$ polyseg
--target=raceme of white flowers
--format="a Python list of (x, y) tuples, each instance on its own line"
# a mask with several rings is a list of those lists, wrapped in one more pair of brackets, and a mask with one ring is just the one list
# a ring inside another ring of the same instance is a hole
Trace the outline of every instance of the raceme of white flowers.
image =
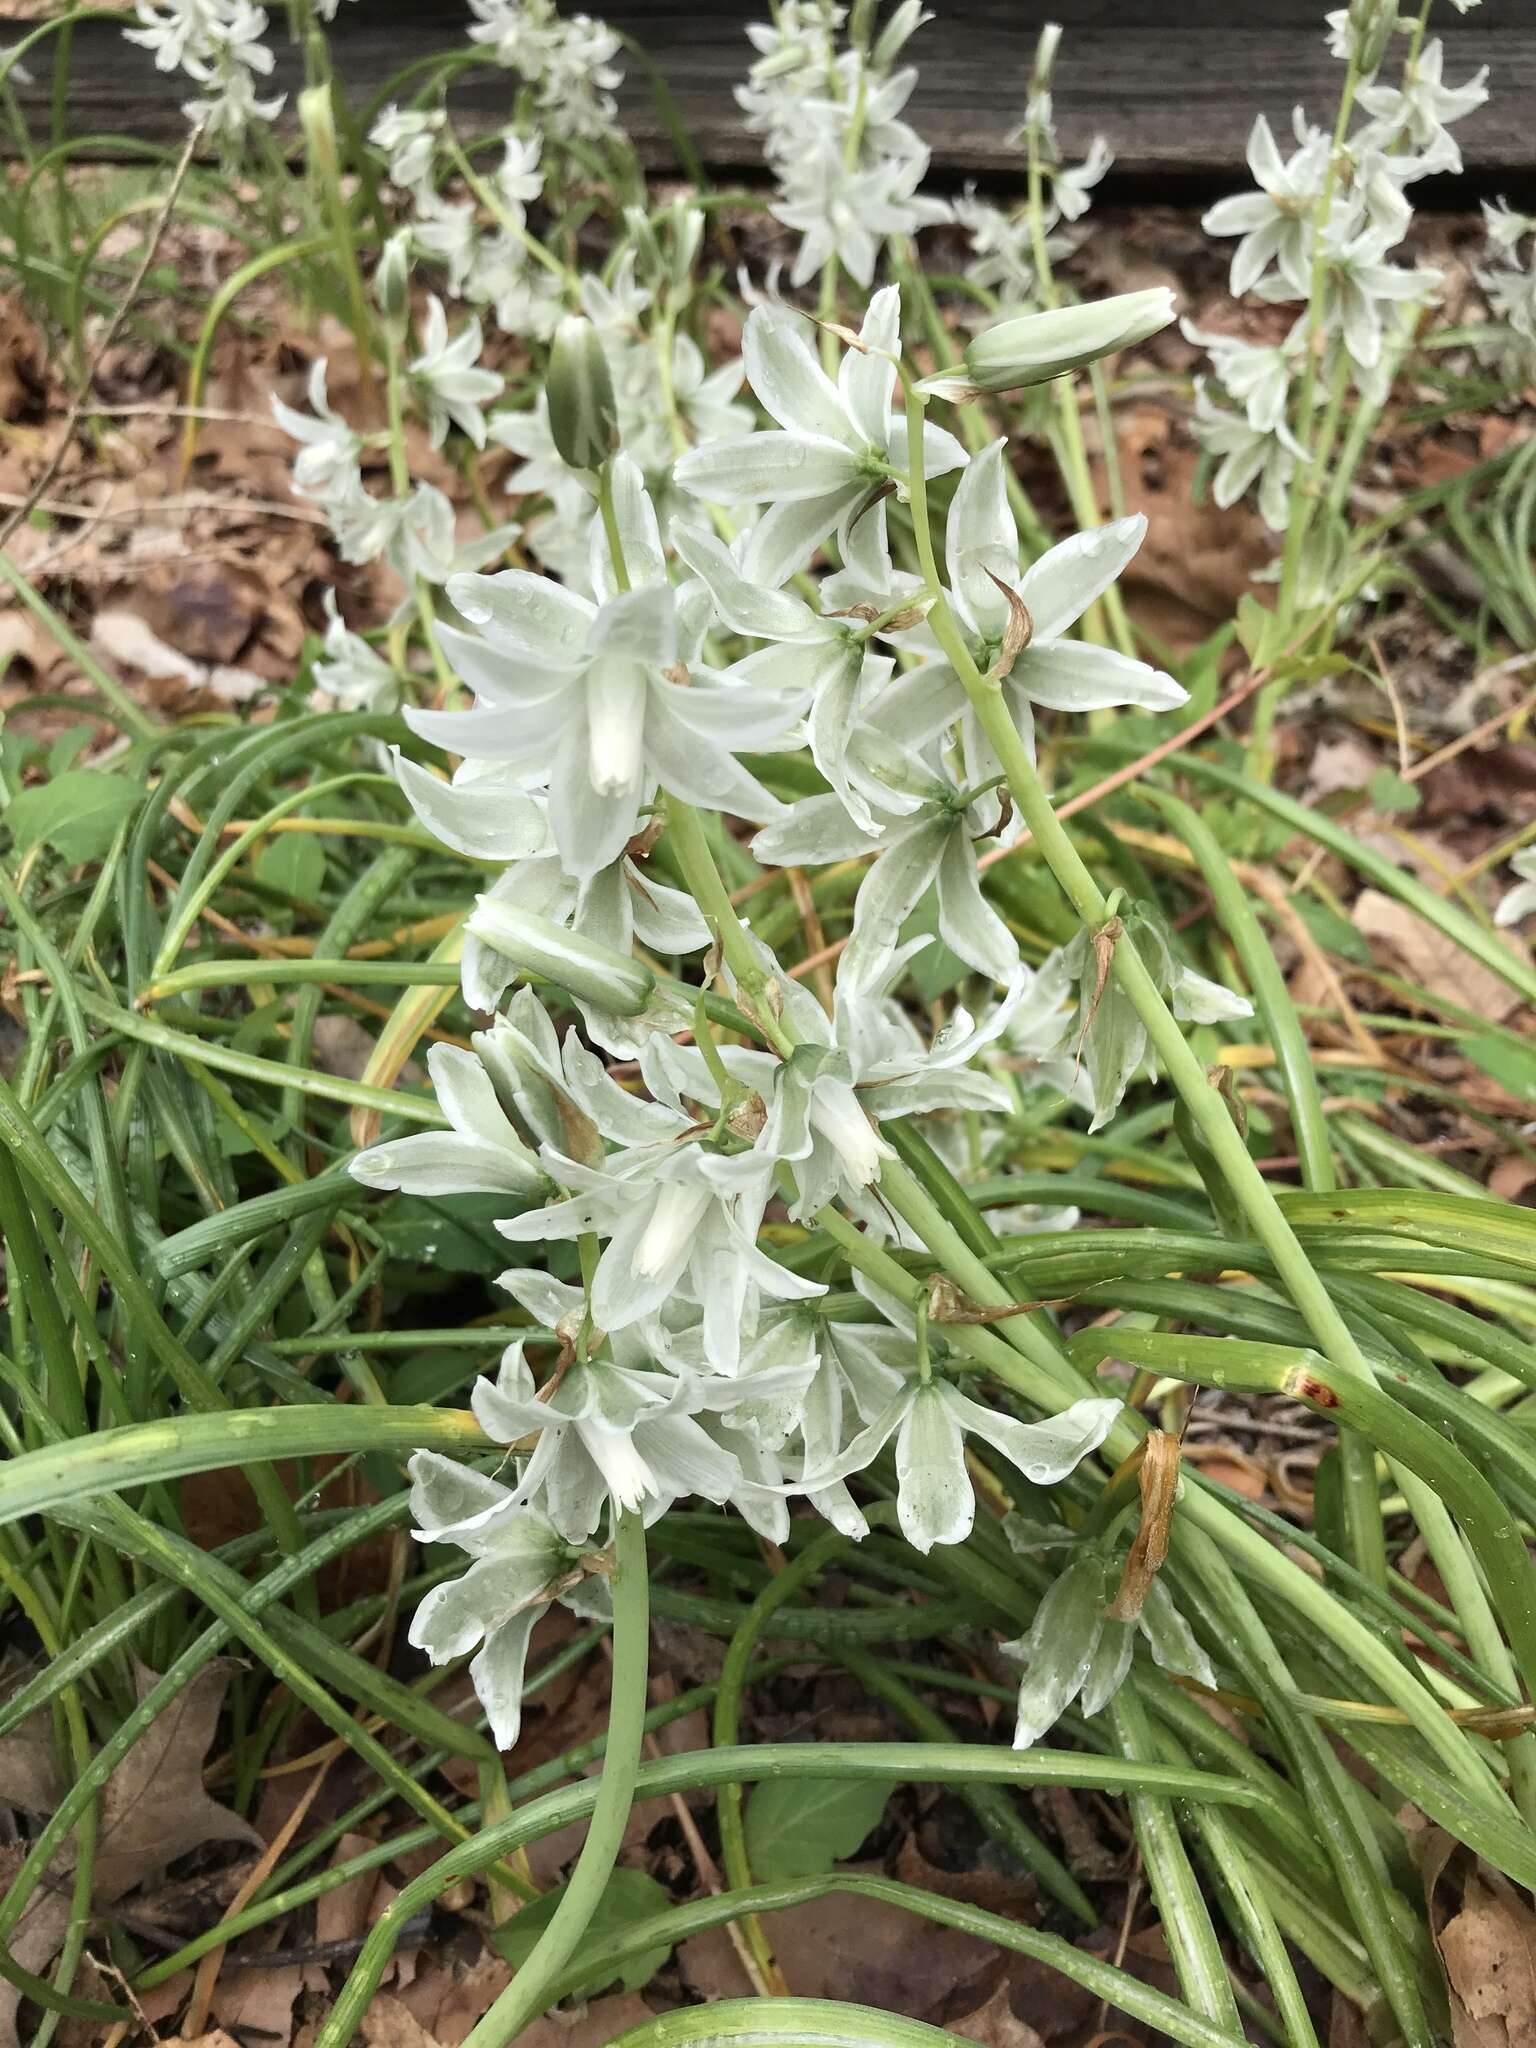
[[(658, 444), (636, 420), (634, 459), (606, 333), (590, 321), (560, 335), (538, 412), (513, 413), (435, 299), (402, 345), (411, 401), (430, 434), (514, 445), (558, 509), (562, 577), (530, 533), (541, 568), (453, 569), (451, 531), (432, 557), (406, 550), (360, 478), (368, 443), (333, 410), (316, 364), (306, 410), (278, 409), (297, 442), (295, 486), (328, 514), (347, 553), (368, 519), (400, 570), (438, 583), (438, 644), (463, 689), (455, 702), (404, 709), (414, 734), (457, 759), (451, 779), (397, 749), (396, 774), (424, 829), (486, 870), (464, 930), (463, 991), (489, 1025), (427, 1061), (445, 1126), (379, 1142), (352, 1163), (365, 1185), (424, 1196), (495, 1195), (511, 1261), (500, 1281), (530, 1322), (472, 1401), (485, 1434), (508, 1451), (494, 1479), (423, 1452), (412, 1463), (418, 1532), (467, 1553), (469, 1568), (422, 1603), (411, 1640), (439, 1661), (466, 1653), (498, 1741), (514, 1740), (528, 1632), (551, 1598), (601, 1611), (604, 1546), (616, 1511), (655, 1517), (685, 1498), (730, 1505), (766, 1538), (784, 1541), (797, 1498), (855, 1537), (867, 1526), (851, 1486), (876, 1460), (891, 1460), (900, 1528), (918, 1550), (965, 1540), (975, 1512), (965, 1447), (978, 1443), (1034, 1487), (1057, 1483), (1104, 1440), (1120, 1403), (1090, 1390), (1057, 1416), (1028, 1422), (983, 1398), (935, 1321), (864, 1282), (862, 1310), (828, 1312), (825, 1279), (784, 1255), (773, 1217), (810, 1226), (832, 1206), (896, 1251), (916, 1243), (881, 1195), (894, 1122), (1004, 1119), (1028, 1085), (1059, 1087), (1101, 1122), (1147, 1063), (1147, 1046), (1085, 968), (1086, 934), (1032, 972), (981, 881), (980, 862), (1016, 834), (997, 760), (926, 620), (935, 597), (903, 563), (888, 513), (912, 488), (899, 392), (901, 293), (886, 285), (825, 369), (805, 317), (768, 302), (748, 315), (740, 364), (675, 387), (692, 432)], [(1145, 524), (1136, 517), (1070, 537), (1024, 568), (999, 439), (976, 453), (932, 422), (919, 443), (925, 476), (952, 484), (943, 529), (947, 601), (966, 645), (1028, 738), (1036, 710), (1174, 709), (1185, 694), (1168, 676), (1072, 631), (1135, 555)], [(703, 953), (714, 935), (698, 907), (652, 861), (659, 831), (682, 808), (746, 822), (765, 866), (861, 864), (829, 1009), (742, 925), (721, 982), (745, 1015), (773, 1015), (764, 1044), (715, 1043), (692, 990), (650, 966)], [(1193, 973), (1148, 914), (1126, 929), (1182, 1016), (1245, 1016), (1247, 1003)], [(391, 666), (333, 615), (316, 678), (343, 704), (389, 703)], [(923, 1028), (901, 994), (913, 961), (937, 941), (978, 994)], [(1128, 315), (1113, 303), (1076, 315), (1070, 360), (1122, 336)], [(808, 749), (826, 793), (776, 795), (773, 760)], [(560, 1029), (529, 977), (561, 989), (581, 1019)], [(1038, 339), (1018, 336), (1018, 379), (1050, 369)]]
[[(976, 1508), (967, 1458), (985, 1451), (1017, 1494), (1059, 1483), (1104, 1442), (1121, 1404), (1090, 1386), (1058, 1415), (1023, 1420), (947, 1340), (937, 1297), (917, 1307), (857, 1272), (840, 1295), (796, 1247), (833, 1211), (896, 1257), (926, 1249), (887, 1196), (903, 1123), (972, 1175), (1032, 1089), (1068, 1096), (1096, 1129), (1152, 1064), (1146, 1033), (1100, 965), (1105, 934), (1082, 933), (1031, 970), (983, 874), (1020, 833), (1001, 766), (952, 659), (958, 641), (1032, 749), (1037, 715), (1175, 711), (1186, 694), (1172, 678), (1081, 630), (1138, 551), (1146, 522), (1117, 518), (1024, 558), (1005, 439), (969, 444), (933, 417), (908, 434), (902, 355), (918, 314), (894, 283), (871, 289), (856, 329), (819, 325), (768, 290), (751, 292), (739, 358), (712, 364), (679, 324), (704, 232), (697, 207), (627, 214), (601, 271), (569, 279), (530, 252), (526, 217), (572, 133), (603, 130), (614, 82), (607, 31), (536, 0), (475, 0), (474, 44), (525, 81), (517, 118), (463, 200), (442, 193), (456, 144), (437, 110), (388, 108), (372, 132), (406, 215), (376, 274), (393, 408), (449, 454), (507, 450), (521, 522), (461, 533), (446, 494), (407, 473), (400, 428), (358, 424), (332, 403), (323, 360), (277, 417), (295, 441), (294, 489), (322, 512), (345, 561), (385, 560), (430, 624), (440, 675), (403, 693), (400, 652), (351, 632), (333, 601), (314, 680), (341, 708), (403, 711), (414, 740), (388, 758), (422, 829), (478, 868), (462, 929), (462, 996), (485, 1027), (427, 1057), (442, 1127), (386, 1136), (352, 1161), (360, 1183), (429, 1199), (491, 1197), (509, 1263), (498, 1281), (528, 1320), (472, 1406), (501, 1459), (493, 1475), (423, 1452), (411, 1464), (417, 1534), (465, 1553), (468, 1568), (421, 1603), (410, 1639), (437, 1662), (466, 1655), (497, 1742), (515, 1741), (528, 1635), (551, 1599), (601, 1614), (613, 1518), (694, 1499), (727, 1507), (779, 1544), (800, 1501), (854, 1539), (867, 1529), (858, 1480), (877, 1466), (905, 1538), (920, 1551), (966, 1540)], [(896, 61), (923, 15), (906, 0), (875, 35), (845, 45), (839, 10), (786, 4), (761, 32), (746, 103), (784, 177), (779, 216), (802, 236), (793, 275), (873, 283), (881, 243), (939, 216), (919, 192), (926, 154), (901, 116), (913, 79)], [(973, 338), (960, 369), (918, 383), (914, 404), (1037, 385), (1153, 333), (1174, 316), (1167, 291), (1005, 319)], [(793, 974), (698, 878), (697, 848), (740, 859), (743, 838), (763, 870), (841, 870), (850, 929), (823, 988)], [(1205, 1025), (1250, 1014), (1246, 1001), (1194, 972), (1151, 910), (1126, 906), (1117, 927), (1179, 1017)], [(1025, 1643), (1019, 1741), (1033, 1740), (1073, 1695), (1043, 1684), (1040, 1645)], [(487, 318), (533, 341), (541, 374), (517, 390), (483, 360)], [(1135, 1626), (1092, 1626), (1096, 1674), (1081, 1703), (1107, 1701), (1131, 1657)], [(1149, 1601), (1140, 1634), (1170, 1669), (1202, 1671), (1180, 1618)], [(913, 450), (933, 503), (941, 582), (925, 582), (912, 553)], [(1080, 215), (1091, 169), (1052, 175), (1056, 214)], [(549, 320), (502, 315), (532, 277)], [(1035, 94), (1029, 116), (1055, 163), (1048, 102)], [(851, 178), (870, 181), (853, 221), (836, 210)], [(435, 291), (409, 291), (412, 261), (430, 264)], [(1008, 1212), (1013, 1231), (1071, 1220)], [(942, 1004), (913, 999), (934, 964)]]
[[(1224, 508), (1251, 491), (1268, 526), (1287, 526), (1293, 479), (1314, 453), (1301, 437), (1314, 432), (1315, 397), (1309, 399), (1308, 360), (1314, 358), (1315, 392), (1356, 391), (1363, 406), (1380, 407), (1396, 364), (1443, 282), (1439, 274), (1402, 253), (1413, 214), (1407, 189), (1426, 175), (1459, 170), (1462, 158), (1450, 129), (1487, 100), (1486, 71), (1450, 85), (1443, 43), (1378, 0), (1355, 0), (1329, 16), (1329, 48), (1347, 67), (1355, 120), (1334, 138), (1295, 108), (1290, 139), (1278, 136), (1262, 114), (1254, 123), (1247, 152), (1254, 188), (1218, 201), (1203, 218), (1207, 233), (1236, 240), (1231, 259), (1231, 291), (1300, 309), (1289, 331), (1268, 342), (1185, 327), (1186, 336), (1209, 352), (1213, 376), (1197, 381), (1193, 431), (1213, 461), (1212, 496)], [(1512, 259), (1518, 231), (1503, 242), (1500, 257), (1483, 281), (1497, 324), (1488, 338), (1494, 352), (1507, 347), (1510, 334), (1529, 344), (1536, 307), (1527, 270)]]

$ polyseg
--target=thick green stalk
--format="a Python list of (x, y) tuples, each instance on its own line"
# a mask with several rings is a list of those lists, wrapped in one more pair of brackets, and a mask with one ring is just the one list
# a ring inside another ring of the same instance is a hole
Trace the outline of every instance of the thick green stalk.
[[(1255, 1232), (1269, 1252), (1284, 1283), (1329, 1359), (1354, 1378), (1370, 1378), (1353, 1338), (1279, 1208), (1277, 1202), (1133, 945), (1121, 943), (1114, 948), (1113, 972), (1144, 1027), (1160, 1063), (1206, 1139)], [(1010, 793), (1044, 858), (1079, 916), (1091, 930), (1107, 923), (1106, 901), (1054, 810), (998, 686), (981, 676), (954, 619), (939, 576), (928, 515), (922, 456), (923, 400), (908, 387), (909, 491), (920, 564), (925, 578), (939, 593), (928, 620), (968, 695), (980, 725), (1003, 765)]]
[(640, 1514), (632, 1510), (619, 1515), (615, 1546), (617, 1568), (613, 1583), (614, 1618), (612, 1683), (605, 1762), (582, 1851), (555, 1913), (527, 1961), (466, 2038), (465, 2048), (505, 2048), (552, 2000), (560, 1976), (586, 1934), (614, 1868), (635, 1796), (641, 1753), (649, 1659), (649, 1586), (644, 1527)]

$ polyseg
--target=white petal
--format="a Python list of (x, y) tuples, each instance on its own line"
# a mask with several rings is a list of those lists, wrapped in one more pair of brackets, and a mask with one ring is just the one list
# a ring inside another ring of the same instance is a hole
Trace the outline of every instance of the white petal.
[(595, 610), (589, 601), (546, 578), (522, 570), (505, 570), (492, 575), (454, 575), (447, 580), (447, 593), (454, 606), (470, 623), (482, 629), (487, 640), (512, 652), (556, 663), (568, 663), (579, 656)]
[(827, 437), (771, 430), (698, 447), (680, 457), (674, 468), (674, 481), (693, 494), (725, 505), (766, 499), (778, 504), (821, 496), (857, 481), (860, 475), (856, 456), (845, 444)]
[(1068, 537), (1051, 549), (1029, 568), (1018, 589), (1031, 617), (1036, 640), (1056, 640), (1116, 580), (1142, 544), (1148, 521), (1140, 513)]
[(846, 441), (849, 423), (837, 390), (821, 369), (806, 340), (808, 324), (777, 308), (758, 307), (749, 315), (743, 335), (743, 359), (748, 383), (766, 410), (784, 429)]
[(421, 823), (442, 843), (473, 858), (494, 861), (520, 860), (542, 853), (547, 843), (547, 829), (541, 807), (514, 781), (488, 777), (448, 784), (405, 756), (393, 749), (395, 774)]
[(975, 1497), (965, 1465), (963, 1432), (958, 1419), (944, 1399), (942, 1382), (918, 1387), (897, 1437), (895, 1462), (899, 1481), (898, 1516), (903, 1532), (916, 1549), (926, 1553), (936, 1544), (963, 1543), (974, 1525)]

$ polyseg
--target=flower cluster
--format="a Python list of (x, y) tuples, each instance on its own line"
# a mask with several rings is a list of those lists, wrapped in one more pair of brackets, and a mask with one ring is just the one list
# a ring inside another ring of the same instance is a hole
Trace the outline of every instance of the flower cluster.
[(265, 10), (251, 0), (137, 0), (137, 27), (124, 30), (125, 38), (151, 51), (159, 71), (181, 70), (197, 89), (183, 110), (190, 124), (221, 143), (237, 142), (252, 121), (271, 122), (283, 108), (283, 95), (261, 97), (258, 82), (272, 73), (275, 55), (262, 39), (269, 21)]
[(1362, 117), (1331, 137), (1296, 108), (1287, 144), (1261, 115), (1254, 122), (1247, 153), (1255, 188), (1218, 201), (1203, 218), (1207, 233), (1234, 240), (1230, 289), (1278, 305), (1307, 302), (1288, 333), (1273, 342), (1184, 328), (1210, 354), (1214, 380), (1197, 382), (1194, 431), (1215, 464), (1212, 495), (1225, 508), (1253, 489), (1266, 524), (1284, 529), (1296, 465), (1308, 462), (1316, 377), (1329, 393), (1355, 387), (1363, 404), (1379, 409), (1412, 332), (1442, 280), (1428, 267), (1391, 260), (1404, 244), (1413, 215), (1407, 189), (1426, 175), (1460, 169), (1460, 154), (1450, 128), (1487, 99), (1483, 70), (1459, 86), (1444, 83), (1444, 45), (1415, 26), (1395, 85), (1381, 76), (1399, 24), (1396, 9), (1358, 0), (1329, 17), (1331, 51), (1347, 65), (1346, 104)]
[(802, 237), (791, 271), (791, 284), (802, 285), (835, 262), (862, 286), (870, 285), (884, 238), (909, 235), (950, 215), (946, 204), (920, 192), (930, 152), (902, 115), (918, 77), (914, 67), (896, 67), (904, 45), (929, 17), (918, 0), (902, 0), (877, 38), (844, 45), (839, 38), (847, 10), (815, 0), (786, 0), (771, 23), (753, 24), (747, 31), (758, 56), (737, 96), (751, 127), (762, 134), (765, 154), (781, 189), (773, 207), (775, 217)]
[[(482, 1644), (474, 1669), (499, 1739), (510, 1739), (530, 1615), (550, 1597), (602, 1597), (592, 1561), (616, 1512), (659, 1513), (686, 1496), (731, 1505), (761, 1534), (782, 1541), (797, 1497), (855, 1536), (866, 1526), (850, 1484), (892, 1450), (901, 1529), (918, 1549), (964, 1540), (975, 1511), (964, 1446), (977, 1441), (1036, 1485), (1058, 1481), (1105, 1438), (1119, 1403), (1089, 1394), (1053, 1418), (1029, 1423), (966, 1392), (964, 1359), (910, 1302), (866, 1282), (862, 1314), (828, 1313), (825, 1282), (767, 1229), (775, 1213), (807, 1232), (833, 1209), (894, 1250), (915, 1243), (883, 1188), (897, 1155), (881, 1125), (1007, 1116), (1027, 1043), (1032, 1082), (1051, 1087), (1085, 1048), (1089, 1104), (1101, 1119), (1145, 1061), (1146, 1041), (1118, 1028), (1116, 1061), (1099, 1048), (1115, 1009), (1086, 995), (1079, 947), (1031, 971), (981, 878), (981, 860), (1016, 834), (1001, 767), (955, 663), (988, 674), (1026, 741), (1037, 713), (1175, 707), (1185, 694), (1166, 674), (1073, 633), (1140, 545), (1139, 517), (1072, 536), (1024, 568), (1000, 440), (973, 456), (945, 429), (896, 410), (903, 337), (898, 287), (876, 291), (861, 326), (824, 369), (802, 315), (770, 303), (749, 314), (738, 365), (700, 405), (705, 378), (673, 380), (673, 433), (657, 441), (622, 387), (643, 293), (626, 257), (587, 298), (593, 321), (560, 346), (537, 414), (491, 413), (434, 309), (411, 375), (423, 417), (446, 432), (518, 446), (563, 523), (567, 572), (519, 568), (445, 576), (436, 639), (469, 704), (405, 708), (415, 736), (457, 758), (451, 781), (399, 752), (399, 782), (424, 828), (490, 870), (464, 929), (463, 994), (491, 1022), (464, 1048), (436, 1046), (428, 1064), (448, 1128), (378, 1143), (352, 1164), (366, 1185), (437, 1197), (474, 1191), (503, 1198), (497, 1229), (527, 1258), (500, 1278), (532, 1324), (473, 1398), (485, 1434), (509, 1448), (510, 1473), (485, 1481), (423, 1454), (414, 1465), (421, 1533), (469, 1552), (470, 1570), (421, 1609), (412, 1640), (440, 1659)], [(851, 926), (825, 1006), (700, 879), (721, 814), (757, 827), (751, 851), (765, 869), (856, 867)], [(329, 412), (317, 370), (310, 413), (282, 415), (302, 438), (296, 481), (326, 511), (349, 509), (360, 442)], [(900, 994), (927, 923), (979, 998), (923, 1030)], [(951, 478), (941, 585), (914, 571), (891, 506)], [(1188, 1016), (1246, 1015), (1246, 1004), (1194, 976), (1150, 924), (1134, 941)], [(729, 1014), (756, 1031), (717, 1039), (696, 991), (654, 969), (712, 944)], [(530, 978), (560, 989), (582, 1020), (561, 1032)], [(1046, 349), (1029, 334), (1017, 338), (1020, 379), (1049, 372)], [(331, 665), (365, 689), (375, 677), (338, 635)], [(555, 1278), (544, 1261), (564, 1243), (579, 1253), (582, 1283)], [(774, 766), (809, 755), (818, 789)], [(1129, 317), (1112, 305), (1096, 321), (1112, 341)], [(767, 425), (731, 395), (742, 372)], [(669, 233), (686, 247), (698, 230), (679, 216)], [(592, 1047), (632, 1066), (622, 1082)]]

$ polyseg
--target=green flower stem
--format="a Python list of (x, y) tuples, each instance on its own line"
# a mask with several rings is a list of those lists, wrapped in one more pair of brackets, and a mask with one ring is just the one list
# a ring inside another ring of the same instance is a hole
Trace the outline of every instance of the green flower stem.
[[(1234, 945), (1284, 1077), (1303, 1180), (1308, 1190), (1327, 1193), (1336, 1187), (1331, 1143), (1311, 1051), (1268, 942), (1217, 840), (1192, 807), (1162, 792), (1144, 789), (1140, 794), (1164, 814), (1174, 832), (1193, 855), (1213, 898), (1218, 916)], [(1386, 1584), (1386, 1552), (1373, 1449), (1346, 1431), (1340, 1444), (1346, 1534), (1350, 1559), (1382, 1589)]]
[[(821, 1532), (792, 1562), (776, 1573), (751, 1604), (731, 1640), (725, 1658), (713, 1715), (712, 1742), (717, 1749), (734, 1746), (739, 1738), (741, 1704), (753, 1651), (776, 1611), (813, 1580), (828, 1563), (848, 1547), (850, 1539), (834, 1527)], [(729, 1886), (740, 1889), (752, 1885), (752, 1877), (746, 1844), (741, 1786), (729, 1782), (718, 1789), (717, 1808), (722, 1863)], [(760, 1991), (783, 1985), (772, 1952), (757, 1915), (749, 1913), (740, 1923)]]
[[(1370, 1376), (1353, 1338), (1281, 1212), (1280, 1208), (1133, 945), (1116, 945), (1112, 971), (1145, 1028), (1160, 1063), (1206, 1139), (1234, 1193), (1325, 1353), (1341, 1370), (1366, 1383)], [(923, 399), (909, 384), (907, 400), (910, 499), (919, 557), (925, 579), (939, 592), (928, 621), (968, 695), (982, 729), (1004, 766), (1010, 793), (1044, 858), (1084, 924), (1094, 930), (1106, 922), (1106, 901), (1052, 807), (1033, 762), (1011, 718), (999, 686), (983, 679), (957, 626), (941, 584), (929, 522), (922, 457)]]
[[(530, 1956), (466, 2039), (465, 2048), (505, 2048), (553, 1999), (558, 1980), (585, 1935), (614, 1868), (636, 1794), (645, 1714), (649, 1655), (649, 1585), (644, 1527), (640, 1513), (630, 1510), (619, 1516), (615, 1545), (613, 1660), (607, 1746), (602, 1775), (592, 1804), (590, 1825), (578, 1861), (554, 1914)], [(487, 1830), (487, 1840), (510, 1824)]]
[(1321, 354), (1329, 262), (1326, 239), (1337, 181), (1341, 151), (1353, 111), (1359, 76), (1357, 60), (1353, 54), (1348, 59), (1323, 187), (1311, 222), (1314, 236), (1296, 430), (1297, 440), (1308, 453), (1298, 489), (1293, 487), (1276, 610), (1281, 621), (1288, 626), (1294, 613), (1297, 579), (1320, 480), (1316, 457), (1311, 445), (1316, 411), (1318, 369)]
[(783, 1058), (793, 1050), (794, 1038), (769, 1005), (770, 976), (765, 972), (722, 880), (699, 812), (676, 797), (667, 798), (667, 835), (687, 886), (712, 933), (722, 956), (737, 983), (737, 1001), (751, 1022)]

